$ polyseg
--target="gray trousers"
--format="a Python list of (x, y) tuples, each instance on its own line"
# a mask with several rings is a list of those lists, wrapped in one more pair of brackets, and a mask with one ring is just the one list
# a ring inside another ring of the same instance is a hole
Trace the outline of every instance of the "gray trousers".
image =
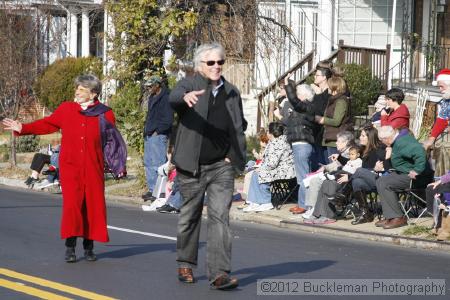
[(377, 189), (377, 193), (379, 194), (383, 212), (384, 217), (387, 219), (402, 217), (404, 214), (399, 203), (399, 198), (397, 193), (402, 190), (410, 187), (410, 179), (407, 174), (402, 174), (392, 173), (389, 175), (383, 176), (379, 178), (376, 182)]
[(234, 171), (230, 163), (223, 161), (208, 165), (201, 165), (198, 177), (194, 177), (181, 172), (177, 173), (180, 192), (184, 200), (180, 213), (178, 224), (177, 243), (177, 260), (179, 267), (183, 267), (192, 268), (197, 266), (199, 240), (204, 194), (207, 193), (207, 246), (206, 267), (208, 279), (213, 281), (222, 275), (230, 273), (231, 269), (231, 233), (229, 227), (229, 215), (234, 187)]

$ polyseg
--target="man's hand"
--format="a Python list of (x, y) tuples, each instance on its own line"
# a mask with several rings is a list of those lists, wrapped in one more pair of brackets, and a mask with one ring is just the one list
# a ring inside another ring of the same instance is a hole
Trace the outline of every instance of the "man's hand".
[(22, 129), (22, 123), (18, 121), (7, 118), (5, 118), (2, 122), (2, 124), (6, 127), (3, 129), (8, 130), (10, 130), (15, 131), (20, 133)]
[(187, 104), (189, 107), (193, 107), (198, 101), (198, 97), (197, 96), (203, 95), (205, 92), (205, 90), (202, 90), (198, 91), (193, 91), (185, 94), (183, 98), (183, 99)]
[(428, 184), (428, 186), (432, 186), (434, 190), (441, 182), (439, 179), (438, 181)]
[(385, 154), (386, 152), (385, 159), (390, 159), (390, 158), (392, 154), (392, 147), (389, 146), (385, 148)]
[(408, 175), (410, 177), (408, 178), (415, 179), (417, 178), (415, 177), (419, 174), (413, 170), (411, 170)]
[(425, 150), (427, 150), (434, 144), (435, 138), (433, 137), (429, 137), (428, 139), (423, 142), (423, 146)]

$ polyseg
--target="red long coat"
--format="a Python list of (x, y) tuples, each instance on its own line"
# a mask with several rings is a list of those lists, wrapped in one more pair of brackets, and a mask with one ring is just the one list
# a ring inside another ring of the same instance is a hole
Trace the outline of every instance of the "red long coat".
[[(63, 207), (61, 229), (61, 239), (76, 236), (102, 242), (109, 242), (107, 228), (106, 207), (104, 193), (104, 163), (98, 117), (90, 117), (82, 115), (80, 104), (73, 102), (63, 102), (51, 115), (45, 118), (23, 125), (20, 135), (36, 134), (36, 135), (53, 133), (61, 129), (62, 137), (59, 161), (60, 180), (63, 198)], [(105, 118), (115, 125), (115, 117), (111, 110), (105, 113)]]

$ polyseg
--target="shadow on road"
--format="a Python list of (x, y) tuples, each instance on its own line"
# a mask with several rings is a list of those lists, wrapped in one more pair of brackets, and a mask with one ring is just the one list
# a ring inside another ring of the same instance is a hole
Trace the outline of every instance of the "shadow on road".
[[(176, 252), (176, 242), (174, 241), (173, 243), (153, 244), (141, 244), (119, 245), (106, 245), (106, 247), (124, 247), (124, 248), (107, 252), (97, 254), (97, 259), (110, 258), (123, 258), (142, 254), (161, 251), (168, 251), (174, 253)], [(205, 247), (206, 243), (204, 242), (199, 242), (199, 248)]]
[(239, 276), (239, 285), (244, 286), (255, 283), (259, 279), (265, 279), (288, 275), (294, 275), (292, 278), (298, 278), (294, 274), (307, 273), (312, 272), (321, 269), (326, 268), (336, 263), (336, 261), (328, 260), (312, 260), (314, 261), (294, 262), (288, 262), (277, 264), (261, 266), (250, 268), (246, 268), (234, 271), (233, 274), (236, 275), (242, 274), (243, 275), (251, 274), (250, 276), (244, 277)]

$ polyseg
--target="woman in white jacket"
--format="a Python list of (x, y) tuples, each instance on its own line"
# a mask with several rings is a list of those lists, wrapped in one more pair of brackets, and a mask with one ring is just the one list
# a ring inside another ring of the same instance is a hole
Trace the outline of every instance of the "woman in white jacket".
[(295, 177), (294, 161), (291, 147), (284, 132), (285, 128), (283, 124), (279, 122), (274, 122), (269, 124), (269, 142), (264, 153), (261, 165), (258, 170), (253, 173), (250, 184), (247, 201), (250, 205), (242, 210), (245, 212), (269, 210), (273, 208), (271, 201), (270, 183), (276, 180), (296, 178)]

